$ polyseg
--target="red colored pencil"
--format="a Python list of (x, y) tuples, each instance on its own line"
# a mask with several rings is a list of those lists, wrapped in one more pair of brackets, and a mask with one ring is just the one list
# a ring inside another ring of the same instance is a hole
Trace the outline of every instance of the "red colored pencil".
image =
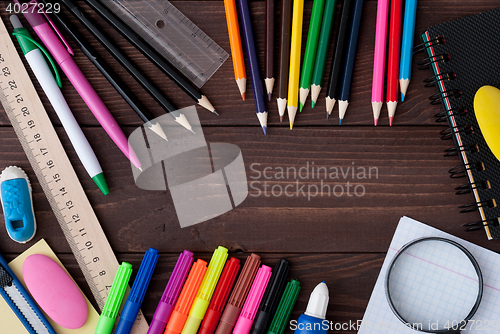
[(394, 116), (398, 101), (398, 92), (399, 87), (398, 80), (400, 49), (402, 13), (402, 0), (391, 0), (390, 17), (390, 29), (389, 40), (388, 63), (387, 86), (387, 106), (390, 126), (392, 126)]

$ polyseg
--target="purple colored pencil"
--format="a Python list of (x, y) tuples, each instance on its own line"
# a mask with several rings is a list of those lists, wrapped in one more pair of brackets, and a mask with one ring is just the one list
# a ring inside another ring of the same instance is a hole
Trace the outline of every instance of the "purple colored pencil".
[(175, 305), (193, 262), (193, 253), (189, 251), (185, 250), (180, 255), (169, 280), (153, 317), (152, 321), (147, 334), (162, 334), (164, 331)]

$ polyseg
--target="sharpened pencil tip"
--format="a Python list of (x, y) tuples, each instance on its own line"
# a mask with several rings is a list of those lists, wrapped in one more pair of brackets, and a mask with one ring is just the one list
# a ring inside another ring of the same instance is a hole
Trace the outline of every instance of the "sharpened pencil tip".
[(290, 122), (290, 130), (294, 129), (293, 128), (293, 123)]
[(303, 104), (301, 103), (299, 103), (299, 112), (301, 112), (303, 108)]
[(280, 116), (280, 122), (284, 121), (283, 120), (283, 116)]
[(220, 116), (215, 110), (211, 111), (218, 116)]
[(389, 122), (390, 126), (392, 126), (394, 117), (389, 117)]
[(262, 127), (264, 134), (265, 135), (267, 135), (267, 127), (265, 126)]
[(339, 125), (343, 124), (342, 123), (342, 119), (340, 117), (339, 119)]
[(378, 119), (374, 118), (374, 126), (377, 126), (378, 122)]
[(241, 96), (242, 96), (242, 100), (245, 101), (246, 95), (246, 93), (242, 93)]
[(326, 116), (326, 120), (329, 120), (330, 115), (327, 111)]
[(196, 134), (191, 128), (190, 131), (194, 134)]
[(272, 95), (272, 93), (268, 93), (268, 101), (271, 101)]
[(143, 172), (143, 169), (141, 167), (137, 167), (139, 171)]
[(313, 101), (311, 101), (311, 108), (314, 108), (315, 106), (315, 102)]
[(403, 102), (405, 98), (405, 96), (402, 92), (401, 94), (401, 101)]

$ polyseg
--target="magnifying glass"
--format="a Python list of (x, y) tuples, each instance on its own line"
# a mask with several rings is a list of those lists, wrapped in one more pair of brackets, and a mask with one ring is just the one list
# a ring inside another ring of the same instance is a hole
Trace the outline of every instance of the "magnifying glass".
[(476, 260), (468, 250), (456, 242), (443, 238), (434, 237), (414, 240), (401, 248), (390, 264), (385, 281), (386, 296), (389, 304), (396, 317), (407, 326), (418, 331), (430, 333), (458, 333), (466, 328), (468, 322), (475, 314), (479, 306), (483, 292), (483, 280), (480, 268)]

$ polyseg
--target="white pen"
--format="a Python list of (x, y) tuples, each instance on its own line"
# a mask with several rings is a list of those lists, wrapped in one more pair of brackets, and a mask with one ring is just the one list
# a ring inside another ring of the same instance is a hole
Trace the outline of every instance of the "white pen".
[[(80, 160), (90, 176), (105, 196), (108, 194), (109, 190), (100, 165), (95, 154), (72, 113), (46, 61), (38, 44), (31, 37), (27, 29), (23, 27), (19, 19), (16, 15), (11, 15), (10, 20), (14, 28), (14, 33), (20, 45), (24, 55), (33, 72), (39, 83), (53, 107), (65, 130)], [(55, 71), (56, 69), (54, 63), (52, 63)], [(48, 56), (49, 52), (44, 52)]]

